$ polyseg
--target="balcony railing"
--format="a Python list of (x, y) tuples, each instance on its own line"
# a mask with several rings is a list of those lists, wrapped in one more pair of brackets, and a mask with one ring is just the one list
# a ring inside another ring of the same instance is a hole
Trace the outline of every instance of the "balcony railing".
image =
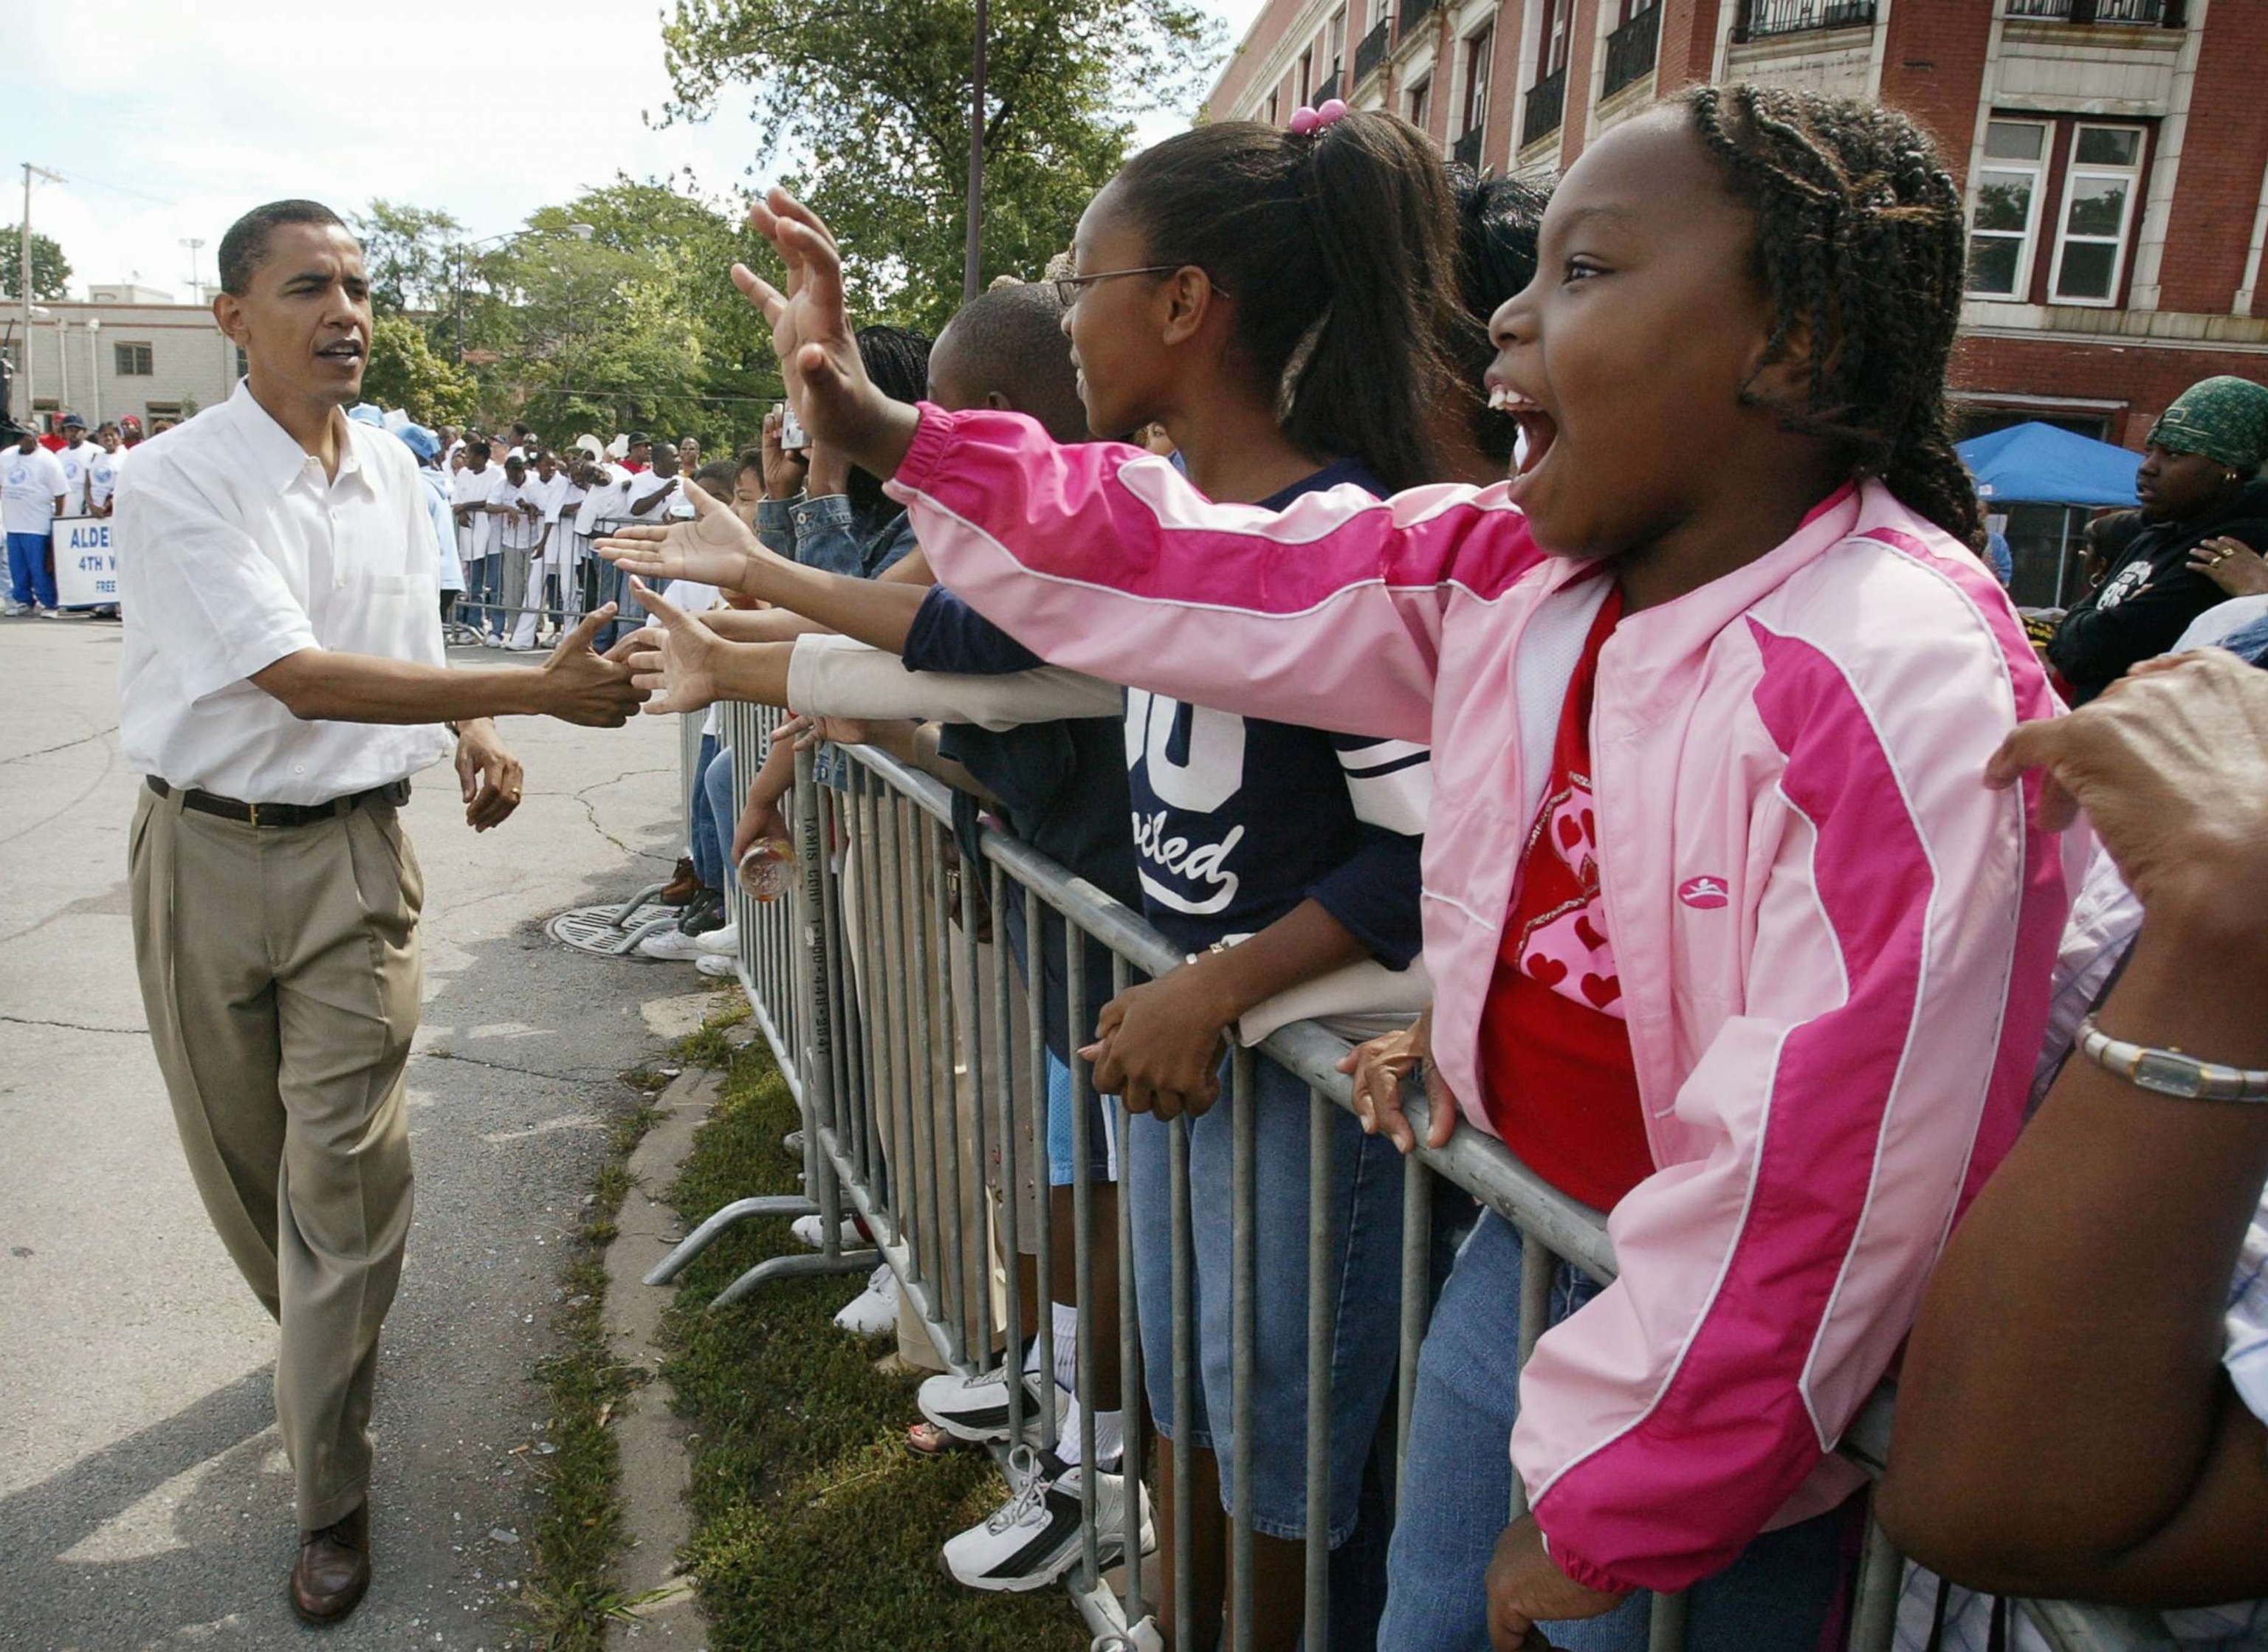
[(1365, 35), (1358, 46), (1354, 62), (1353, 84), (1359, 85), (1379, 70), (1387, 57), (1392, 39), (1392, 18), (1384, 15)]
[(2007, 15), (2012, 18), (2062, 21), (2079, 26), (2105, 26), (2178, 28), (2185, 25), (2185, 0), (2008, 0)]
[(1660, 6), (1651, 4), (1607, 37), (1602, 97), (1609, 96), (1643, 77), (1655, 66)]
[(1745, 0), (1734, 26), (1733, 39), (1737, 42), (1812, 31), (1874, 25), (1878, 0)]
[(1521, 141), (1523, 145), (1533, 143), (1557, 130), (1563, 121), (1567, 74), (1565, 65), (1540, 80), (1528, 92)]
[(1452, 159), (1477, 170), (1480, 165), (1484, 132), (1483, 127), (1476, 126), (1456, 140), (1452, 151)]
[(1432, 14), (1438, 0), (1404, 0), (1403, 7), (1396, 19), (1397, 27), (1396, 40), (1408, 39), (1423, 21)]
[(1314, 90), (1314, 106), (1319, 107), (1323, 104), (1341, 95), (1339, 72), (1336, 69)]

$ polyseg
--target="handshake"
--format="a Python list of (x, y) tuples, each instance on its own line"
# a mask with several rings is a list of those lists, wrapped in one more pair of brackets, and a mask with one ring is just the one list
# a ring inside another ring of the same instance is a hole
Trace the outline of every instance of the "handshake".
[(620, 639), (603, 653), (595, 645), (600, 632), (615, 619), (618, 606), (611, 602), (589, 613), (559, 640), (543, 667), (530, 675), (528, 702), (523, 709), (527, 714), (550, 716), (579, 726), (622, 727), (650, 697), (646, 689), (637, 686), (630, 662), (632, 653), (652, 647), (651, 638), (641, 642), (636, 631)]

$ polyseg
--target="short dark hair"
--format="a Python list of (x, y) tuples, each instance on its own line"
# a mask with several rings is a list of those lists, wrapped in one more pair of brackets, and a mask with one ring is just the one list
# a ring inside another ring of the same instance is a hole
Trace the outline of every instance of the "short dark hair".
[(954, 316), (937, 351), (958, 361), (971, 388), (982, 393), (998, 393), (1012, 409), (1035, 417), (1057, 442), (1080, 442), (1088, 437), (1086, 419), (1067, 339), (1061, 330), (1063, 307), (1052, 283), (1041, 282), (997, 287), (973, 298)]
[(739, 467), (733, 460), (718, 459), (705, 462), (693, 473), (692, 480), (705, 491), (721, 498), (729, 496), (735, 484)]
[(761, 478), (763, 473), (764, 455), (762, 446), (753, 445), (740, 449), (733, 461), (735, 478), (742, 471), (755, 471)]
[(492, 456), (492, 449), (490, 443), (484, 438), (475, 437), (464, 442), (464, 452), (470, 457), (477, 457), (484, 459)]
[(343, 221), (328, 208), (313, 200), (291, 199), (269, 202), (243, 214), (225, 232), (219, 246), (218, 269), (222, 290), (233, 296), (244, 296), (257, 268), (264, 261), (269, 236), (276, 228), (294, 224), (344, 228)]

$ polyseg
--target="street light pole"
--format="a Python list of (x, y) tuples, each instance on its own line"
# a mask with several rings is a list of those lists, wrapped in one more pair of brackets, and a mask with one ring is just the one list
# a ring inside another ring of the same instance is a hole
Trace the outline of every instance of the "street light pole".
[(36, 421), (36, 383), (33, 365), (31, 204), (33, 177), (56, 182), (65, 181), (61, 175), (28, 162), (21, 163), (23, 173), (23, 207), (19, 230), (19, 295), (21, 302), (24, 349), (22, 370), (25, 389), (25, 413), (27, 421)]
[(203, 297), (199, 274), (200, 268), (199, 253), (207, 241), (201, 238), (185, 238), (180, 243), (192, 253), (191, 281), (193, 302), (202, 302)]
[(975, 0), (975, 28), (970, 126), (970, 151), (967, 203), (967, 229), (964, 258), (964, 303), (974, 300), (980, 291), (983, 175), (986, 128), (986, 77), (989, 23), (987, 0)]

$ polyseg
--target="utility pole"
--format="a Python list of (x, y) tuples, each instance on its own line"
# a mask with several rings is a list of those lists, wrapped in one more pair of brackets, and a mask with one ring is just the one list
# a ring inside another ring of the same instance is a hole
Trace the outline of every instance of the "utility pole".
[(21, 163), (24, 174), (22, 217), (19, 225), (19, 296), (21, 300), (24, 352), (22, 372), (25, 387), (25, 412), (27, 427), (36, 420), (36, 383), (33, 362), (33, 346), (32, 334), (33, 299), (31, 268), (31, 195), (34, 177), (58, 183), (65, 181), (62, 175), (28, 162)]
[(191, 275), (192, 303), (202, 302), (203, 297), (199, 274), (200, 265), (199, 253), (206, 242), (202, 238), (185, 238), (179, 243), (191, 252)]
[(975, 27), (969, 166), (967, 203), (967, 229), (964, 263), (964, 303), (976, 299), (980, 291), (983, 175), (986, 128), (986, 77), (989, 18), (986, 0), (975, 0)]

